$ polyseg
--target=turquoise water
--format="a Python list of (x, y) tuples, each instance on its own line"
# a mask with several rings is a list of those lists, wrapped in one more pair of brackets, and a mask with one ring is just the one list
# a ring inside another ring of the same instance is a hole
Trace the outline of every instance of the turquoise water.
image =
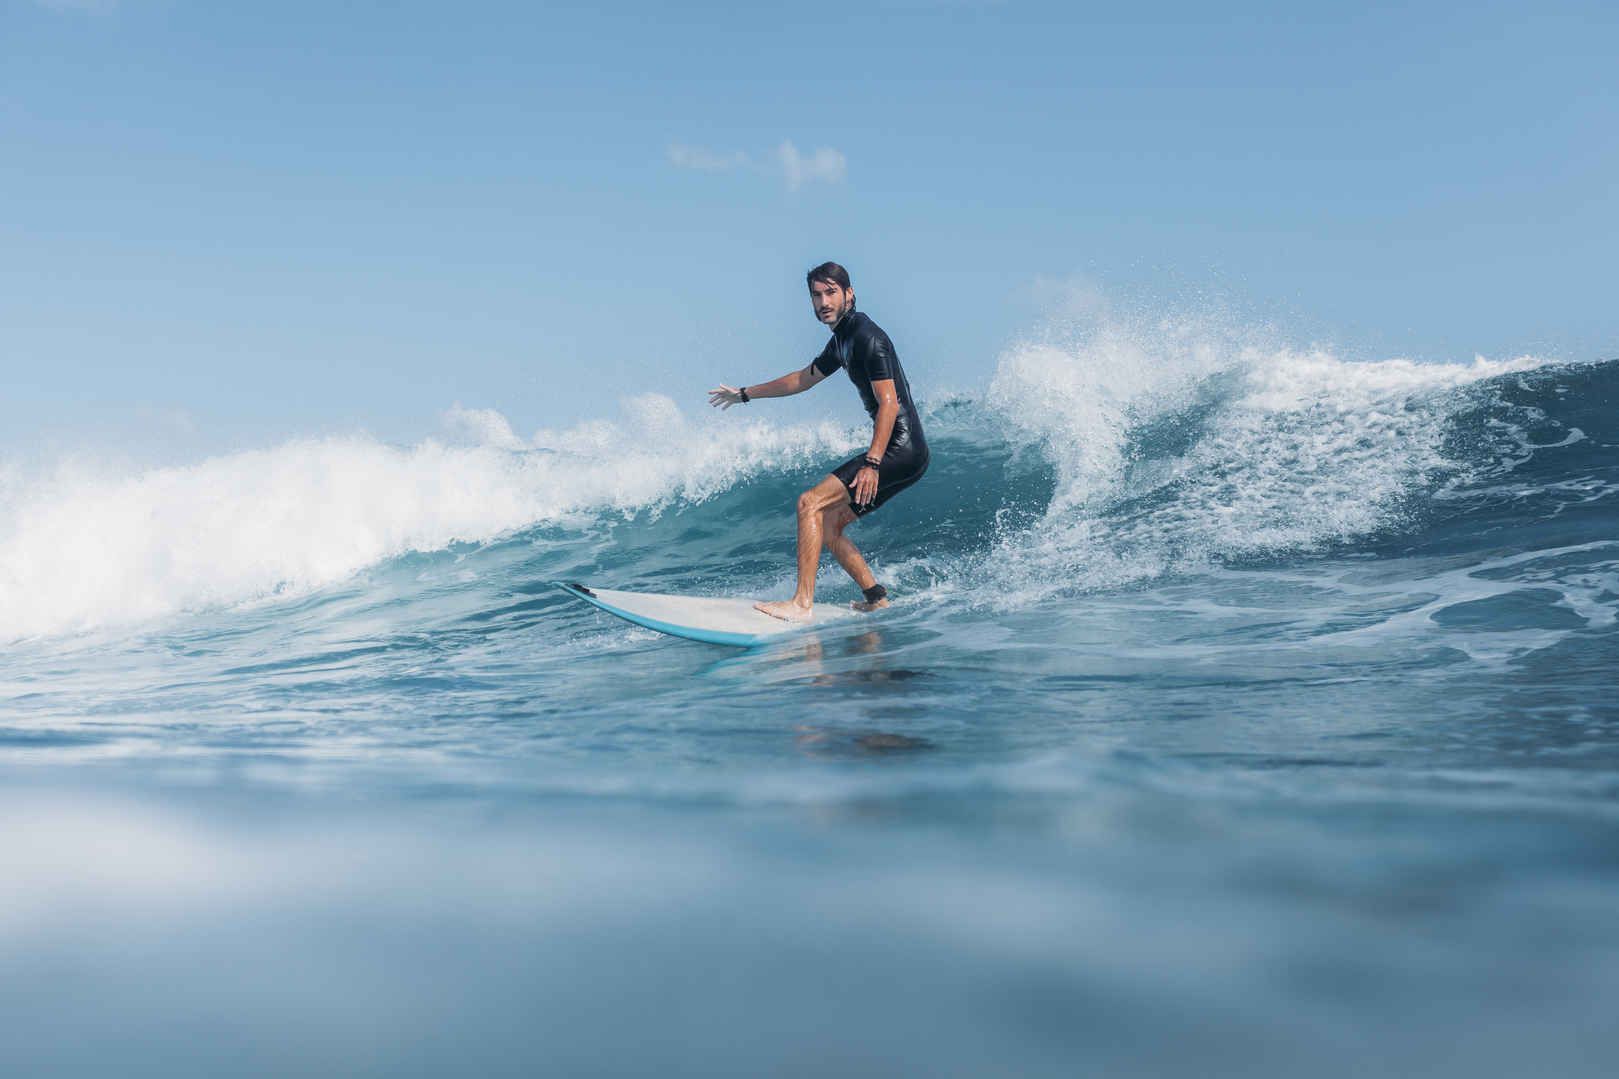
[[(1151, 363), (1099, 362), (1095, 350), (1032, 343), (1005, 356), (986, 392), (927, 404), (934, 463), (926, 481), (851, 532), (897, 600), (891, 611), (747, 652), (702, 646), (627, 626), (552, 589), (556, 578), (651, 591), (778, 596), (789, 590), (791, 500), (863, 439), (859, 426), (772, 425), (765, 414), (690, 415), (657, 395), (630, 400), (624, 417), (519, 439), (498, 414), (459, 410), (449, 436), (402, 448), (359, 437), (318, 439), (171, 468), (0, 473), (0, 738), (4, 1043), (25, 1074), (1198, 1074), (1606, 1074), (1619, 1047), (1619, 703), (1619, 364), (1351, 364), (1317, 352), (1171, 350)], [(828, 560), (820, 600), (856, 597)], [(627, 459), (602, 462), (627, 429), (637, 432)]]

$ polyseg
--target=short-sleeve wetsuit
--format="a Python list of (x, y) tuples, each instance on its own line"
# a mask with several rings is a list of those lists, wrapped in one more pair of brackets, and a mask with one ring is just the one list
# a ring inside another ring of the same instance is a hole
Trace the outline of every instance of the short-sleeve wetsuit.
[(857, 472), (864, 466), (865, 454), (855, 457), (832, 471), (850, 490), (852, 510), (858, 517), (870, 512), (922, 477), (929, 463), (929, 451), (905, 375), (888, 335), (865, 314), (851, 309), (834, 327), (832, 337), (813, 365), (824, 377), (843, 366), (857, 389), (867, 412), (875, 420), (878, 406), (872, 382), (892, 379), (899, 410), (878, 471), (878, 487), (872, 502), (863, 506), (854, 502), (854, 484)]

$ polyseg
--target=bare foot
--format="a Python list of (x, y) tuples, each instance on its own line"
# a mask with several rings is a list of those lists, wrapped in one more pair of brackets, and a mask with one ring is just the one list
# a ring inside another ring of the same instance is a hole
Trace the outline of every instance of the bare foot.
[(759, 602), (754, 604), (754, 609), (771, 616), (789, 622), (803, 622), (808, 621), (812, 618), (813, 610), (808, 606), (800, 606), (790, 599), (785, 601)]
[(885, 597), (874, 602), (870, 602), (862, 600), (851, 602), (851, 608), (856, 611), (863, 613), (867, 613), (890, 606), (888, 599)]

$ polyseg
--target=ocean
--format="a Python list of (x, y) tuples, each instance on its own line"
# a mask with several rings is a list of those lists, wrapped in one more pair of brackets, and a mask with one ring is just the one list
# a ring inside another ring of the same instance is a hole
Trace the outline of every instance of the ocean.
[[(592, 423), (520, 437), (499, 411), (455, 408), (444, 431), (411, 445), (329, 435), (155, 468), (76, 459), (0, 463), (0, 994), (0, 1037), (12, 1075), (1609, 1075), (1619, 1052), (1619, 363), (1347, 361), (1326, 350), (1211, 346), (1169, 335), (1155, 346), (1038, 338), (1009, 347), (980, 391), (928, 397), (925, 365), (908, 358), (933, 453), (927, 478), (849, 532), (894, 598), (892, 609), (745, 651), (676, 640), (617, 621), (555, 590), (558, 579), (631, 590), (783, 598), (791, 592), (793, 498), (865, 443), (870, 431), (842, 378), (820, 390), (835, 422), (775, 421), (765, 402), (723, 413), (653, 392)], [(827, 557), (817, 600), (847, 602), (859, 593)]]

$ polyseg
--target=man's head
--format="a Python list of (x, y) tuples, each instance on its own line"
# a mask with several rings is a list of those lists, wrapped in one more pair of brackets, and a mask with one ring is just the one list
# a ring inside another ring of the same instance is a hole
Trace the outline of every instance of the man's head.
[(818, 319), (829, 326), (834, 326), (848, 312), (854, 309), (855, 301), (848, 273), (841, 265), (833, 262), (826, 262), (808, 271), (806, 277), (813, 309)]

